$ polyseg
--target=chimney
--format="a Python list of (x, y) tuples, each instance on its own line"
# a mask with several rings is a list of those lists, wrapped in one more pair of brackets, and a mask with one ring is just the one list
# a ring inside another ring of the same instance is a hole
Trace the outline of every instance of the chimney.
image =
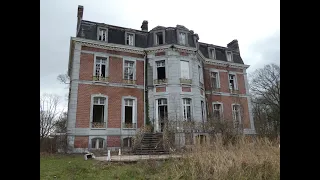
[(77, 18), (77, 33), (76, 31), (77, 34), (75, 35), (78, 35), (78, 32), (80, 27), (80, 23), (83, 17), (83, 13), (84, 9), (82, 5), (78, 5)]
[(234, 40), (227, 44), (227, 47), (239, 52), (240, 53), (238, 42), (237, 38), (236, 40), (235, 38)]
[(142, 22), (141, 29), (143, 31), (149, 32), (148, 31), (148, 22), (149, 21), (145, 20)]

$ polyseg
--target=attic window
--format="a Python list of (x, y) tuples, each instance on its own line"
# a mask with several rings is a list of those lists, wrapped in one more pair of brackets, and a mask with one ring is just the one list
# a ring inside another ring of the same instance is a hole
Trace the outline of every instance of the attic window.
[(214, 47), (213, 49), (210, 49), (211, 57), (212, 59), (216, 59), (216, 55)]
[(181, 32), (179, 34), (179, 41), (181, 45), (186, 45), (186, 34), (187, 33)]
[(163, 33), (162, 32), (158, 32), (157, 34), (156, 32), (156, 43), (157, 45), (161, 45), (164, 44), (163, 38), (164, 40), (163, 35)]
[(130, 33), (127, 33), (126, 40), (126, 44), (132, 46), (134, 45), (134, 35)]
[(232, 62), (232, 52), (228, 52), (226, 53), (227, 55), (227, 60), (228, 62)]
[(105, 29), (99, 28), (98, 31), (98, 40), (101, 41), (107, 41), (107, 30)]

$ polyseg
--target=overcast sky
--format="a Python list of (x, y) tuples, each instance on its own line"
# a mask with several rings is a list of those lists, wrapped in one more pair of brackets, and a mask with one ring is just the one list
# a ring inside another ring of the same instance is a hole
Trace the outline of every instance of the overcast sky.
[(75, 35), (76, 31), (77, 13), (77, 9), (78, 5), (84, 5), (84, 11), (83, 19), (86, 20), (130, 28), (139, 30), (143, 20), (148, 20), (149, 24), (149, 30), (159, 25), (175, 27), (177, 24), (182, 25), (198, 34), (201, 42), (223, 46), (225, 46), (234, 39), (238, 39), (241, 53), (244, 63), (250, 65), (248, 72), (250, 73), (266, 64), (271, 63), (280, 64), (280, 0), (199, 0), (195, 1), (187, 0), (164, 0), (160, 1), (144, 0), (54, 0), (40, 0), (40, 95), (44, 93), (56, 94), (62, 97), (62, 103), (60, 108), (67, 109), (66, 96), (68, 92), (67, 86), (62, 84), (57, 81), (57, 75), (67, 72), (69, 52), (69, 45), (70, 37)]

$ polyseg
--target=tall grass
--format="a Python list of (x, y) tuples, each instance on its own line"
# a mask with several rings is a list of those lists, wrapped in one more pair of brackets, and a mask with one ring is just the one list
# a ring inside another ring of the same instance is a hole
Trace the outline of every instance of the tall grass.
[(185, 157), (179, 160), (173, 160), (172, 164), (163, 170), (163, 176), (166, 179), (215, 179), (220, 180), (245, 179), (260, 180), (264, 179), (267, 180), (280, 179), (280, 151), (279, 146), (264, 138), (257, 139), (253, 142), (242, 137), (231, 143), (225, 145), (220, 137), (216, 139), (213, 145), (206, 145), (196, 146), (191, 152), (186, 154)]

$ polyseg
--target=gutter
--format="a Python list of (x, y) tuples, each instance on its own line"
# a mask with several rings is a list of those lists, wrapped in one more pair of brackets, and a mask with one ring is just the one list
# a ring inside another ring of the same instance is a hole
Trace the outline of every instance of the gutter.
[(146, 109), (147, 111), (146, 106), (146, 91), (147, 93), (146, 84), (146, 79), (147, 73), (146, 69), (147, 57), (147, 52), (148, 51), (144, 50), (144, 54), (145, 58), (144, 63), (144, 90), (143, 94), (144, 98), (144, 127), (146, 124), (146, 119), (148, 111), (147, 113)]

